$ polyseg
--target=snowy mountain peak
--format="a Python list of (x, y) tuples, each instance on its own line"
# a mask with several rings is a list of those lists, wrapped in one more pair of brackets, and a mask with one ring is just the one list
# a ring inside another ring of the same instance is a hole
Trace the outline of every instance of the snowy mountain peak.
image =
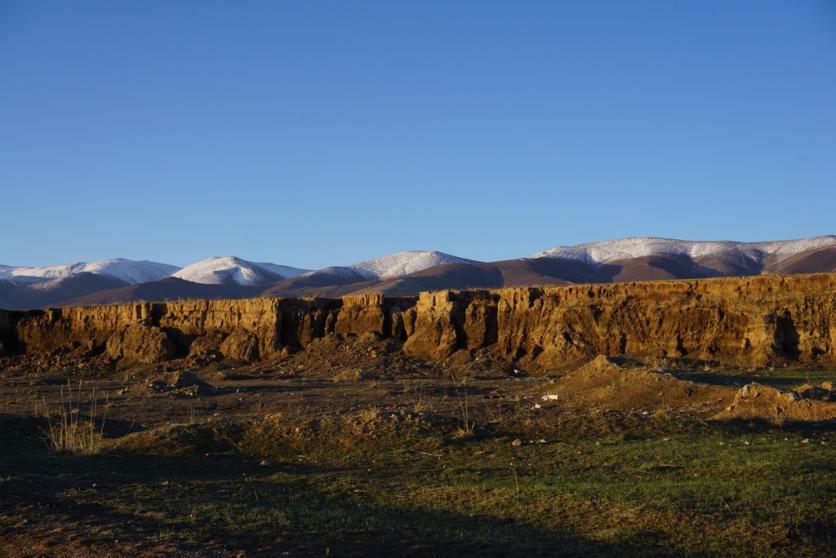
[(572, 246), (559, 246), (534, 254), (531, 258), (563, 258), (581, 260), (590, 263), (601, 263), (618, 260), (665, 254), (674, 255), (685, 255), (692, 258), (713, 257), (728, 257), (743, 258), (762, 262), (769, 256), (777, 262), (804, 251), (836, 245), (836, 236), (830, 235), (796, 240), (756, 242), (712, 241), (691, 241), (652, 237), (630, 237), (613, 240), (580, 244)]
[(453, 263), (474, 263), (474, 261), (436, 251), (411, 250), (398, 252), (352, 265), (351, 268), (363, 272), (372, 278), (386, 279), (406, 275), (439, 265)]
[(17, 282), (28, 283), (51, 279), (58, 279), (82, 273), (90, 273), (112, 277), (134, 284), (158, 280), (168, 276), (177, 271), (178, 267), (172, 265), (144, 260), (137, 261), (119, 258), (91, 262), (39, 267), (26, 267), (0, 266), (0, 279), (10, 279)]
[(270, 263), (260, 263), (252, 262), (233, 256), (211, 257), (192, 264), (181, 269), (171, 276), (196, 283), (214, 284), (258, 285), (278, 281), (284, 278), (298, 275), (307, 271), (299, 269)]

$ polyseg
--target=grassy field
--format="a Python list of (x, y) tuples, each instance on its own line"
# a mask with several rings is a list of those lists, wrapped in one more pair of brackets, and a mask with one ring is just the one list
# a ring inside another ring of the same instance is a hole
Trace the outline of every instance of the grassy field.
[[(230, 389), (226, 395), (188, 399), (159, 396), (118, 399), (112, 421), (122, 426), (132, 416), (155, 416), (160, 426), (177, 416), (180, 425), (160, 436), (149, 426), (133, 444), (107, 444), (99, 454), (87, 456), (50, 451), (32, 418), (0, 414), (0, 554), (15, 556), (442, 556), (829, 556), (836, 547), (836, 459), (832, 424), (785, 425), (781, 428), (760, 423), (725, 423), (674, 413), (634, 412), (644, 424), (619, 414), (618, 428), (579, 429), (559, 419), (565, 415), (593, 425), (610, 411), (554, 407), (533, 410), (530, 382), (474, 382), (468, 389), (473, 429), (463, 428), (462, 392), (445, 380), (437, 385), (369, 382), (318, 384), (316, 390), (294, 382), (276, 382), (274, 392), (263, 391), (257, 410), (242, 395), (243, 388)], [(391, 410), (380, 411), (386, 401), (400, 401), (392, 408), (430, 408), (435, 419), (419, 427), (404, 419), (393, 428)], [(213, 422), (212, 416), (227, 408), (227, 414), (248, 412), (246, 422)], [(777, 381), (792, 381), (793, 372)]]

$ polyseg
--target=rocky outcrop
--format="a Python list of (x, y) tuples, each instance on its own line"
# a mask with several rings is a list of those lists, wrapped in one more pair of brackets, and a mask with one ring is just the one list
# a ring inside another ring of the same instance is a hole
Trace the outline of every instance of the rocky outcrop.
[(339, 311), (336, 315), (333, 332), (340, 335), (353, 335), (376, 334), (381, 336), (402, 339), (406, 338), (406, 324), (415, 302), (415, 297), (387, 297), (381, 294), (364, 294), (342, 297)]
[(113, 359), (147, 364), (159, 362), (171, 358), (175, 353), (175, 345), (166, 333), (159, 327), (144, 325), (140, 323), (132, 323), (117, 331), (106, 342), (106, 353)]
[(533, 369), (558, 369), (584, 362), (599, 354), (718, 362), (743, 366), (761, 366), (783, 362), (834, 363), (836, 340), (836, 274), (819, 275), (593, 285), (563, 287), (427, 293), (421, 295), (416, 306), (415, 331), (403, 348), (413, 355), (431, 359), (444, 358), (456, 350), (495, 346), (505, 359)]
[(236, 360), (267, 360), (304, 348), (316, 340), (334, 335), (345, 336), (370, 334), (404, 341), (403, 350), (409, 355), (437, 362), (457, 353), (487, 348), (529, 371), (559, 370), (600, 355), (707, 361), (746, 367), (785, 363), (836, 365), (836, 274), (755, 277), (507, 289), (487, 291), (444, 291), (423, 293), (418, 297), (389, 297), (373, 294), (331, 299), (272, 299), (202, 300), (51, 309), (25, 312), (0, 311), (0, 341), (7, 352), (49, 353), (71, 344), (106, 350), (109, 355), (127, 361), (145, 362), (214, 351)]
[[(270, 358), (276, 356), (282, 345), (277, 319), (282, 301), (278, 299), (260, 298), (258, 299), (211, 300), (194, 300), (149, 304), (155, 309), (154, 324), (168, 331), (176, 339), (179, 353), (185, 351), (195, 337), (218, 332), (229, 334), (235, 331), (245, 331), (251, 333), (258, 341), (257, 353), (263, 358)], [(89, 307), (94, 310), (102, 307)]]

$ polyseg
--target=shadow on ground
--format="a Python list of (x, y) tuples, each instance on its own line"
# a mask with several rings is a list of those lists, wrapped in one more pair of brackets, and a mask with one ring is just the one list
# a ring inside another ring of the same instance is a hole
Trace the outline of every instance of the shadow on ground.
[(635, 533), (642, 545), (616, 545), (597, 542), (570, 532), (544, 530), (509, 519), (368, 503), (364, 498), (362, 485), (349, 491), (312, 485), (309, 478), (332, 471), (307, 465), (263, 467), (240, 456), (220, 456), (183, 458), (105, 455), (91, 457), (50, 455), (36, 439), (15, 444), (5, 441), (0, 456), (0, 491), (0, 538), (26, 556), (26, 536), (39, 539), (55, 553), (37, 551), (34, 555), (70, 555), (95, 546), (97, 556), (118, 555), (129, 551), (135, 555), (233, 555), (242, 550), (249, 556), (272, 556), (285, 551), (291, 555), (374, 556), (575, 556), (676, 555), (657, 546), (650, 549), (647, 542), (664, 538), (660, 532)]

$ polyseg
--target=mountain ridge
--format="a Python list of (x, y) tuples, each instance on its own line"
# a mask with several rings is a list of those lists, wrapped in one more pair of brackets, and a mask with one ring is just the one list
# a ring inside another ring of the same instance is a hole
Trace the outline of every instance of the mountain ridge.
[(116, 278), (129, 283), (139, 283), (161, 279), (177, 271), (179, 267), (168, 264), (146, 260), (131, 260), (123, 258), (113, 258), (89, 262), (83, 262), (45, 266), (16, 266), (0, 265), (0, 279), (15, 279), (20, 282), (34, 282), (38, 280), (53, 279), (86, 273), (92, 273)]
[[(156, 301), (189, 298), (210, 298), (336, 296), (376, 292), (392, 295), (410, 295), (429, 290), (491, 289), (509, 287), (756, 275), (764, 274), (836, 272), (836, 236), (829, 235), (788, 241), (748, 242), (722, 241), (690, 241), (652, 237), (633, 237), (568, 246), (557, 246), (529, 257), (492, 262), (481, 262), (431, 250), (407, 250), (346, 266), (334, 266), (312, 271), (264, 262), (254, 262), (231, 256), (207, 258), (151, 281), (129, 281), (101, 273), (73, 270), (94, 269), (120, 269), (126, 279), (136, 279), (137, 264), (164, 266), (155, 262), (134, 262), (120, 259), (40, 268), (15, 268), (0, 265), (0, 307), (20, 308), (50, 305), (93, 304), (142, 300)], [(94, 277), (110, 277), (120, 283), (95, 282)], [(77, 282), (64, 283), (56, 280), (82, 276)], [(24, 275), (32, 270), (40, 270), (41, 276)]]
[(557, 246), (534, 254), (531, 258), (554, 257), (561, 257), (591, 261), (597, 263), (603, 263), (607, 261), (668, 253), (687, 254), (693, 258), (742, 255), (752, 258), (760, 258), (771, 255), (779, 258), (791, 256), (804, 251), (836, 245), (836, 234), (790, 240), (747, 242), (725, 240), (721, 241), (701, 241), (674, 239), (659, 237), (627, 237), (611, 240), (585, 243), (568, 246)]

